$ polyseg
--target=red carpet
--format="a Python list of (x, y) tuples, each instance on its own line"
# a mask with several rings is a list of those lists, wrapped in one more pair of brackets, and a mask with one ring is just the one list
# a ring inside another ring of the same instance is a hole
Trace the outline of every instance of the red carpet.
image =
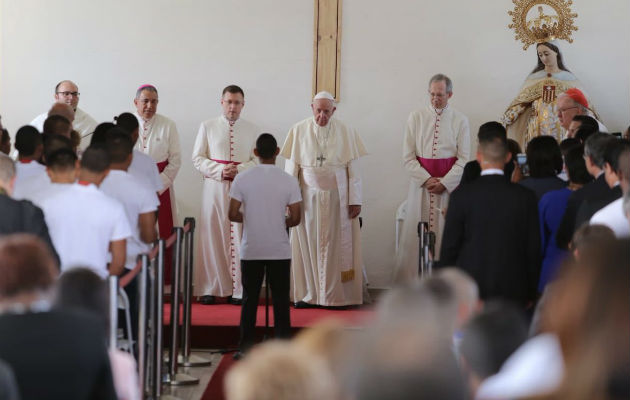
[(232, 357), (234, 353), (228, 353), (222, 357), (205, 390), (201, 398), (203, 400), (221, 400), (225, 399), (224, 384), (224, 378), (228, 370), (236, 361)]
[[(192, 307), (191, 339), (192, 347), (199, 348), (225, 348), (234, 347), (238, 344), (240, 316), (241, 307), (229, 304), (203, 305), (195, 303)], [(291, 308), (291, 324), (295, 331), (310, 326), (323, 319), (332, 318), (338, 319), (349, 326), (363, 326), (372, 314), (372, 310), (369, 306), (345, 310), (332, 310), (320, 308), (302, 309)], [(257, 332), (262, 338), (265, 322), (265, 305), (259, 305), (257, 316)], [(164, 325), (170, 325), (170, 304), (165, 304), (164, 313)], [(270, 305), (269, 316), (271, 331), (273, 333), (273, 311)], [(168, 342), (170, 338), (166, 337), (164, 341)]]

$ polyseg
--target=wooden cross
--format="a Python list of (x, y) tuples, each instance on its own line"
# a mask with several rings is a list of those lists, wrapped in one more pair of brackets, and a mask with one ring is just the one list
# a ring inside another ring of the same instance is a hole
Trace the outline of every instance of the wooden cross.
[(315, 9), (314, 14), (314, 56), (313, 79), (313, 95), (324, 90), (330, 92), (334, 96), (336, 101), (339, 102), (339, 89), (341, 42), (341, 18), (342, 0), (314, 0)]

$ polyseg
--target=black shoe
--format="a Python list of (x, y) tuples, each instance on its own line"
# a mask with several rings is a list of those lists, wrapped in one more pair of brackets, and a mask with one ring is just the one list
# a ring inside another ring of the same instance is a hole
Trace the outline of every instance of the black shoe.
[(231, 296), (229, 296), (227, 300), (228, 303), (234, 305), (242, 305), (242, 299), (234, 298)]
[(235, 360), (239, 360), (244, 357), (244, 353), (240, 351), (238, 351), (233, 354), (233, 359)]
[(315, 308), (318, 306), (307, 303), (303, 301), (299, 301), (294, 304), (294, 308), (298, 309)]
[(212, 305), (216, 303), (216, 301), (215, 296), (209, 295), (204, 295), (199, 298), (199, 303), (205, 305)]

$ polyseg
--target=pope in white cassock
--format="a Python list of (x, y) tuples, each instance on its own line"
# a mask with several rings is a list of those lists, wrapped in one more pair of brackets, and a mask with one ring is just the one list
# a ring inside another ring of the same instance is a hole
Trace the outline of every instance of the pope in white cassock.
[[(71, 122), (74, 129), (80, 134), (82, 139), (81, 144), (81, 149), (85, 149), (89, 146), (90, 138), (90, 134), (93, 133), (97, 125), (96, 120), (78, 107), (80, 93), (77, 85), (73, 82), (65, 79), (56, 85), (54, 97), (56, 103), (64, 103), (70, 105), (74, 111), (74, 118)], [(36, 116), (30, 124), (35, 127), (41, 132), (43, 131), (43, 125), (48, 116), (48, 112)]]
[(401, 242), (396, 258), (395, 281), (409, 281), (418, 276), (419, 256), (419, 241), (417, 228), (419, 221), (428, 222), (429, 231), (436, 233), (435, 255), (439, 255), (444, 223), (443, 211), (447, 209), (449, 194), (459, 185), (465, 164), (469, 161), (470, 147), (469, 123), (466, 116), (449, 106), (448, 101), (453, 94), (451, 81), (446, 75), (438, 74), (431, 78), (429, 85), (430, 104), (410, 114), (407, 122), (403, 144), (403, 163), (411, 178), (406, 205), (406, 213), (402, 229)]
[(239, 253), (242, 230), (242, 224), (229, 222), (228, 216), (230, 187), (235, 176), (246, 169), (255, 165), (255, 156), (253, 152), (257, 137), (261, 132), (257, 126), (240, 118), (241, 111), (245, 103), (243, 90), (239, 86), (229, 85), (223, 91), (221, 101), (223, 115), (206, 121), (201, 124), (194, 144), (192, 156), (193, 165), (202, 175), (204, 179), (201, 212), (199, 223), (199, 235), (197, 263), (195, 271), (194, 291), (202, 304), (215, 304), (215, 296), (230, 297), (233, 304), (238, 304), (242, 296), (241, 274)]
[[(166, 238), (170, 236), (177, 217), (175, 197), (173, 186), (174, 180), (179, 170), (181, 162), (179, 137), (175, 123), (171, 120), (157, 113), (158, 97), (157, 89), (151, 85), (143, 85), (138, 88), (134, 102), (136, 109), (135, 115), (139, 124), (139, 139), (136, 144), (136, 149), (152, 157), (157, 165), (163, 185), (163, 189), (159, 194), (160, 205), (158, 215), (159, 238)], [(165, 270), (164, 274), (165, 282), (169, 283), (171, 278), (170, 267), (171, 253), (169, 248), (166, 253)]]
[(291, 267), (292, 282), (291, 297), (296, 306), (320, 305), (327, 306), (340, 306), (362, 304), (362, 263), (358, 215), (361, 210), (362, 198), (361, 181), (358, 160), (367, 153), (363, 143), (357, 132), (338, 120), (331, 118), (336, 109), (333, 96), (327, 92), (320, 92), (315, 96), (311, 105), (313, 116), (295, 124), (289, 132), (280, 155), (287, 159), (285, 166), (286, 172), (298, 178), (302, 192), (303, 202), (303, 214), (299, 225), (291, 229), (292, 262)]

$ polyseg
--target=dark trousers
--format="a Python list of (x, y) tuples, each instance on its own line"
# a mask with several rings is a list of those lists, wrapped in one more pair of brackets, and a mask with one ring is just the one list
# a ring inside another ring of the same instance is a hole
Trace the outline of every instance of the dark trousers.
[(258, 303), (263, 280), (266, 271), (268, 284), (272, 292), (275, 336), (277, 338), (288, 338), (290, 334), (290, 317), (289, 300), (290, 278), (290, 258), (281, 260), (241, 260), (243, 294), (240, 325), (240, 341), (239, 346), (242, 351), (246, 351), (253, 346)]

